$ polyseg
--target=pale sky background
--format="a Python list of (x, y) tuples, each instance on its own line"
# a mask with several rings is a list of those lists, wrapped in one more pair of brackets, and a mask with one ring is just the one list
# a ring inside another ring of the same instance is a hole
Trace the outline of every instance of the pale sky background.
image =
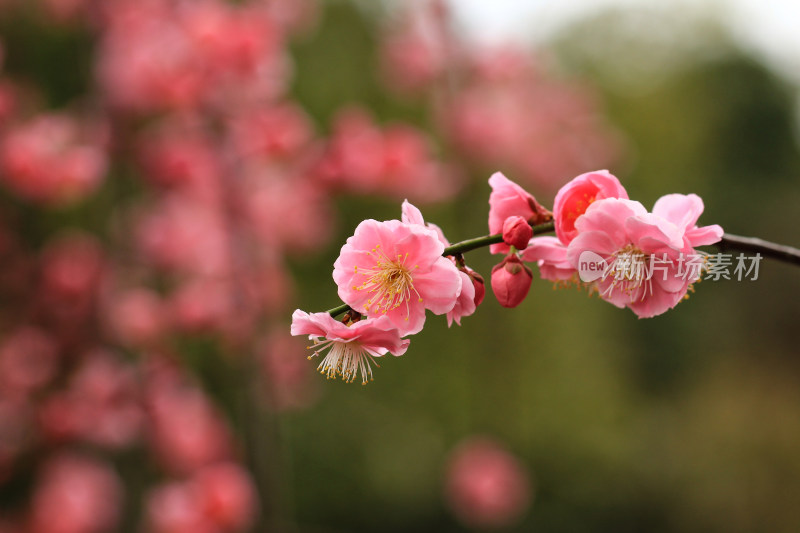
[(581, 18), (601, 11), (610, 6), (658, 6), (679, 12), (694, 9), (700, 9), (729, 29), (742, 47), (762, 57), (785, 76), (800, 84), (800, 0), (448, 0), (461, 24), (480, 41), (506, 41), (510, 39), (520, 42), (533, 43), (546, 40), (560, 29)]

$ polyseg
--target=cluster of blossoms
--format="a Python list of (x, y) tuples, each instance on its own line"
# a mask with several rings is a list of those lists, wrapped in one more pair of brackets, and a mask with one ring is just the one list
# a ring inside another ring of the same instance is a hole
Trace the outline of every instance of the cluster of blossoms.
[[(659, 199), (650, 213), (637, 201), (632, 201), (618, 179), (605, 170), (581, 174), (561, 188), (556, 195), (552, 212), (543, 207), (531, 194), (499, 172), (492, 175), (488, 225), (491, 235), (477, 245), (490, 245), (490, 252), (505, 257), (491, 272), (491, 287), (500, 305), (515, 308), (527, 297), (534, 275), (526, 263), (537, 263), (542, 278), (564, 285), (577, 284), (616, 306), (629, 308), (640, 318), (655, 317), (678, 305), (701, 277), (702, 267), (687, 274), (683, 264), (686, 256), (704, 257), (694, 248), (719, 242), (723, 235), (719, 225), (697, 226), (704, 205), (698, 195), (669, 194)], [(351, 308), (343, 322), (336, 321), (328, 312), (311, 314), (295, 310), (291, 331), (293, 335), (308, 335), (314, 341), (315, 355), (329, 349), (318, 368), (330, 378), (340, 376), (346, 381), (353, 382), (360, 372), (363, 384), (372, 379), (371, 361), (389, 352), (397, 356), (404, 354), (410, 341), (402, 339), (423, 330), (427, 311), (447, 316), (449, 326), (474, 312), (483, 299), (485, 289), (482, 277), (465, 265), (459, 244), (451, 247), (439, 227), (425, 222), (420, 211), (406, 200), (402, 207), (402, 220), (362, 221), (343, 247), (332, 272), (341, 299)], [(579, 272), (587, 255), (608, 266), (589, 280)], [(631, 263), (654, 264), (657, 260), (661, 276), (646, 276), (630, 270)], [(557, 236), (533, 236), (552, 225)]]

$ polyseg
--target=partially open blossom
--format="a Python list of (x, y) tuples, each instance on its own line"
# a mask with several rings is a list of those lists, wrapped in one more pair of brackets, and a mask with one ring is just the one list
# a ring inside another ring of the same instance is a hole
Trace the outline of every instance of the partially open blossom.
[(511, 216), (504, 222), (502, 230), (503, 240), (505, 244), (512, 246), (518, 250), (524, 250), (527, 246), (533, 234), (532, 229), (526, 220), (520, 216)]
[(697, 257), (694, 246), (716, 243), (722, 237), (722, 229), (718, 226), (696, 227), (696, 221), (703, 209), (702, 200), (695, 195), (674, 195), (666, 196), (659, 200), (651, 214), (638, 202), (612, 198), (595, 201), (575, 223), (578, 234), (569, 244), (566, 254), (571, 265), (578, 270), (585, 252), (592, 252), (592, 257), (604, 262), (605, 267), (602, 277), (592, 281), (601, 298), (621, 308), (628, 307), (642, 319), (661, 314), (677, 305), (685, 296), (689, 288), (701, 275), (702, 261), (692, 269), (692, 259)]
[(360, 372), (363, 385), (373, 379), (371, 363), (375, 363), (374, 358), (390, 353), (396, 356), (403, 355), (411, 341), (401, 339), (399, 331), (386, 316), (364, 319), (348, 325), (338, 321), (326, 313), (317, 313), (309, 314), (297, 309), (292, 316), (291, 335), (307, 335), (315, 344), (309, 348), (315, 348), (313, 356), (319, 356), (323, 351), (329, 350), (317, 369), (331, 380), (339, 376), (346, 382), (353, 382)]
[[(535, 225), (548, 221), (552, 216), (550, 212), (539, 204), (533, 196), (517, 184), (507, 178), (501, 172), (497, 172), (489, 178), (489, 183), (492, 188), (489, 200), (490, 207), (489, 216), (489, 231), (493, 234), (502, 233), (504, 223), (509, 217), (519, 216), (528, 222)], [(505, 243), (499, 243), (490, 245), (490, 252), (494, 254), (505, 253), (509, 252), (509, 245)]]
[(606, 198), (617, 198), (628, 199), (627, 192), (616, 177), (605, 170), (600, 170), (579, 175), (561, 188), (555, 197), (553, 212), (556, 233), (561, 242), (566, 246), (576, 235), (575, 222), (594, 201)]
[(530, 504), (532, 488), (524, 467), (519, 460), (493, 440), (486, 438), (472, 438), (459, 445), (452, 453), (446, 474), (445, 496), (450, 507), (458, 519), (466, 525), (474, 527), (493, 528), (506, 527), (512, 525), (521, 518)]
[(577, 277), (577, 272), (568, 261), (567, 254), (567, 248), (557, 237), (549, 236), (539, 236), (530, 240), (527, 248), (520, 254), (523, 261), (528, 262), (536, 262), (539, 268), (541, 278), (555, 282), (575, 281)]
[(394, 220), (380, 222), (373, 220), (365, 220), (357, 227), (353, 236), (348, 239), (334, 265), (333, 279), (337, 282), (340, 299), (358, 311), (366, 314), (387, 316), (403, 336), (419, 332), (425, 323), (425, 310), (429, 309), (435, 314), (444, 314), (453, 309), (461, 290), (461, 277), (452, 261), (442, 256), (444, 246), (435, 232), (419, 224), (409, 224)]
[(510, 254), (499, 264), (492, 269), (491, 283), (493, 291), (499, 303), (503, 306), (509, 308), (517, 307), (524, 300), (528, 293), (532, 282), (532, 272), (519, 258), (516, 254)]

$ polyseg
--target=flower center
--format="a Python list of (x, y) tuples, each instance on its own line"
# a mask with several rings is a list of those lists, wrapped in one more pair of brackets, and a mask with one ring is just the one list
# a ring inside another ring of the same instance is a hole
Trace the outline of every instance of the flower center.
[(308, 357), (309, 361), (313, 357), (318, 356), (326, 349), (330, 349), (317, 368), (322, 374), (326, 374), (328, 379), (335, 379), (340, 376), (346, 383), (353, 383), (360, 371), (362, 379), (362, 386), (373, 380), (373, 375), (370, 363), (374, 363), (376, 367), (379, 367), (372, 354), (357, 342), (344, 342), (328, 340), (320, 342), (315, 340), (315, 344), (308, 349), (315, 349), (314, 353)]
[(355, 272), (363, 275), (367, 279), (361, 284), (352, 288), (358, 291), (365, 290), (372, 295), (364, 306), (366, 312), (385, 314), (405, 303), (407, 312), (406, 321), (408, 317), (408, 303), (415, 293), (421, 303), (423, 299), (414, 288), (412, 273), (419, 265), (410, 267), (406, 265), (408, 254), (390, 257), (385, 254), (378, 243), (372, 250), (366, 253), (375, 260), (375, 266), (371, 268), (362, 268), (354, 267)]
[(644, 285), (645, 289), (642, 298), (646, 295), (648, 287), (652, 290), (647, 262), (648, 256), (634, 244), (630, 243), (613, 254), (607, 266), (603, 276), (603, 280), (610, 279), (610, 283), (603, 293), (605, 295), (611, 295), (615, 289), (619, 289), (633, 300), (638, 294), (639, 289)]

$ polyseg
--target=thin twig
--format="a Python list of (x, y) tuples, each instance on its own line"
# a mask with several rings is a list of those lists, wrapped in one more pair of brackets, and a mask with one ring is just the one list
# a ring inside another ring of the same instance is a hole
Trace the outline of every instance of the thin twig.
[(751, 237), (746, 237), (725, 233), (720, 242), (716, 244), (717, 248), (722, 252), (735, 251), (759, 253), (763, 256), (800, 266), (800, 249), (789, 246), (774, 243), (757, 238)]

